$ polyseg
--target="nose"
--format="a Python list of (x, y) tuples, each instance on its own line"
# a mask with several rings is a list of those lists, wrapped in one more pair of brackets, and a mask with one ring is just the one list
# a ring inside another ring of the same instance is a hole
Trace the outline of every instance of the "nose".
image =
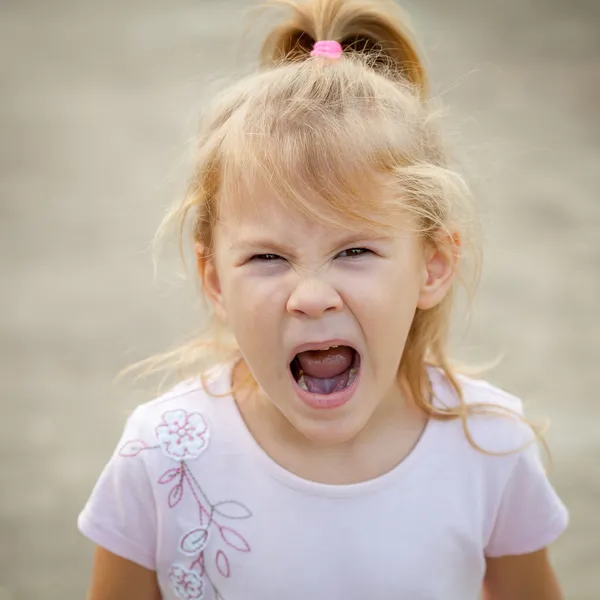
[(300, 281), (293, 291), (288, 300), (287, 305), (287, 309), (289, 313), (297, 316), (306, 316), (312, 318), (318, 318), (328, 312), (336, 312), (342, 309), (343, 305), (342, 299), (338, 292), (329, 284), (316, 278), (307, 278)]

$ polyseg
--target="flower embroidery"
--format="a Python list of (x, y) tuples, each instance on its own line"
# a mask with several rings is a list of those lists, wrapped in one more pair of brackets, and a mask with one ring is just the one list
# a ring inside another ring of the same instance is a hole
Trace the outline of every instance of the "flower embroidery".
[(203, 416), (197, 412), (189, 413), (184, 410), (174, 410), (166, 412), (163, 416), (163, 421), (156, 429), (156, 433), (161, 449), (165, 455), (176, 460), (191, 459), (196, 458), (206, 449), (209, 438), (209, 432), (207, 424)]
[(193, 572), (189, 571), (180, 565), (174, 564), (169, 571), (169, 576), (172, 587), (178, 596), (184, 600), (193, 600), (202, 598), (204, 595), (203, 582), (201, 578)]
[(196, 600), (204, 597), (204, 586), (209, 584), (216, 600), (224, 600), (218, 589), (216, 579), (207, 572), (207, 561), (213, 564), (217, 574), (224, 578), (229, 578), (232, 570), (229, 554), (233, 551), (246, 554), (251, 551), (250, 545), (241, 533), (234, 528), (235, 523), (252, 517), (252, 511), (238, 500), (226, 499), (215, 502), (210, 499), (186, 460), (197, 458), (207, 448), (210, 437), (210, 432), (206, 421), (202, 414), (181, 409), (166, 411), (155, 431), (157, 443), (150, 443), (142, 439), (132, 439), (124, 443), (118, 454), (124, 458), (134, 457), (143, 452), (161, 450), (164, 455), (177, 462), (160, 475), (156, 484), (169, 488), (166, 499), (169, 509), (175, 509), (184, 497), (191, 497), (197, 508), (197, 521), (195, 527), (185, 532), (180, 539), (178, 550), (187, 560), (182, 557), (185, 565), (174, 563), (169, 571), (170, 583), (177, 596), (185, 600)]

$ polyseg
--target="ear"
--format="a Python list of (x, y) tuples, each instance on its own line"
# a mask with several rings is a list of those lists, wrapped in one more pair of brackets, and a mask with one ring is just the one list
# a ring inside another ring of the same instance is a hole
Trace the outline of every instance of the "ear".
[(458, 235), (439, 234), (434, 243), (428, 242), (425, 249), (425, 259), (423, 281), (418, 300), (417, 307), (422, 310), (427, 310), (439, 304), (450, 290), (456, 270), (460, 254), (460, 239)]
[(195, 246), (195, 250), (198, 273), (199, 273), (203, 289), (211, 304), (218, 318), (223, 322), (227, 322), (226, 311), (223, 302), (221, 285), (214, 259), (208, 257), (204, 247), (201, 243), (197, 242)]

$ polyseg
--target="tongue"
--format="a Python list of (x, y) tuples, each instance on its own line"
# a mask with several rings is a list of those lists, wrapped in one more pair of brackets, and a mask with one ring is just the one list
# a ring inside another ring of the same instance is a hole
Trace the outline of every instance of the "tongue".
[(297, 357), (300, 367), (304, 373), (310, 377), (325, 378), (330, 378), (341, 374), (350, 368), (353, 360), (354, 352), (350, 347), (341, 346), (336, 348), (332, 348), (328, 350), (310, 351), (300, 353)]

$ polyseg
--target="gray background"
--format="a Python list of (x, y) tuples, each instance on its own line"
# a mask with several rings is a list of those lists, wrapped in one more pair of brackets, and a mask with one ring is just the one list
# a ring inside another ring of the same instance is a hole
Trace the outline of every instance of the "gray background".
[[(113, 384), (114, 373), (131, 361), (167, 348), (202, 321), (193, 283), (184, 283), (174, 250), (168, 247), (155, 282), (149, 244), (166, 206), (182, 192), (190, 164), (190, 150), (200, 110), (216, 79), (250, 69), (264, 26), (242, 20), (241, 10), (251, 4), (226, 0), (103, 0), (4, 0), (0, 6), (0, 362), (0, 600), (73, 600), (84, 597), (92, 548), (75, 530), (76, 516), (115, 443), (128, 408), (151, 396), (153, 385)], [(412, 0), (407, 4), (431, 60), (435, 88), (452, 108), (452, 123), (482, 207), (488, 248), (485, 275), (462, 356), (482, 360), (506, 356), (489, 378), (525, 398), (532, 414), (552, 418), (553, 480), (572, 512), (572, 525), (552, 553), (569, 600), (600, 598), (600, 552), (599, 405), (592, 372), (599, 355), (599, 203), (600, 3), (595, 0)]]

